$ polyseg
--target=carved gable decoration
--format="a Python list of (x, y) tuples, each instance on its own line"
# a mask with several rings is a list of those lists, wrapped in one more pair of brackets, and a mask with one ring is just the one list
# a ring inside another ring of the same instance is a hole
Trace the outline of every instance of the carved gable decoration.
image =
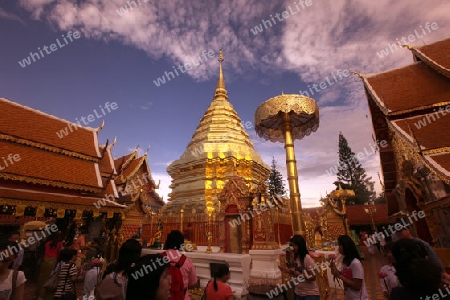
[(248, 200), (250, 196), (249, 189), (245, 182), (242, 178), (236, 176), (231, 178), (225, 185), (218, 197), (218, 199), (220, 202), (220, 212), (224, 213), (229, 205), (236, 205), (239, 211), (246, 211), (248, 206)]

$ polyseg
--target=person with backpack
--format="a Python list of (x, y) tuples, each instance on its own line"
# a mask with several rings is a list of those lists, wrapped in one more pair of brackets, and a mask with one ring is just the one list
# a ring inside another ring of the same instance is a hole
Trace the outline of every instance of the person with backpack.
[(128, 277), (127, 275), (133, 264), (138, 261), (141, 255), (142, 249), (140, 242), (134, 239), (128, 239), (120, 248), (117, 263), (112, 264), (107, 267), (104, 273), (102, 282), (95, 288), (94, 294), (96, 300), (125, 300), (127, 287)]
[(75, 283), (77, 279), (78, 271), (75, 262), (77, 258), (77, 251), (72, 249), (62, 249), (60, 252), (60, 263), (61, 265), (58, 277), (59, 277), (57, 288), (54, 295), (54, 300), (77, 300), (76, 293)]
[(11, 242), (9, 242), (7, 238), (1, 238), (0, 241), (0, 299), (9, 300), (23, 300), (24, 288), (24, 284), (26, 281), (25, 275), (22, 271), (14, 270), (8, 268), (11, 263), (16, 259), (17, 253), (11, 253), (11, 249), (18, 249), (18, 244)]
[(233, 300), (233, 293), (231, 287), (226, 284), (230, 277), (230, 272), (228, 266), (222, 263), (217, 269), (215, 273), (213, 282), (209, 281), (205, 288), (206, 300)]
[(168, 273), (171, 277), (171, 292), (170, 300), (191, 300), (191, 296), (188, 290), (190, 288), (194, 288), (197, 283), (197, 278), (196, 271), (191, 259), (182, 254), (178, 249), (183, 249), (184, 243), (184, 235), (178, 230), (173, 230), (168, 234), (164, 248), (165, 252), (161, 255), (170, 261), (170, 265)]
[(170, 298), (171, 283), (171, 278), (168, 272), (169, 264), (163, 258), (161, 254), (149, 254), (141, 257), (135, 265), (130, 270), (128, 274), (127, 297), (128, 299), (139, 300), (166, 300)]

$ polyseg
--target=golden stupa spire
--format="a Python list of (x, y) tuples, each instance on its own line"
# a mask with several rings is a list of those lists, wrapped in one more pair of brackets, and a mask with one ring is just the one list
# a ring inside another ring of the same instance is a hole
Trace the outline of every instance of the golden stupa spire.
[(220, 64), (219, 75), (219, 76), (214, 96), (214, 100), (228, 100), (228, 97), (226, 89), (225, 84), (222, 67), (222, 63), (224, 60), (223, 52), (221, 47), (219, 54), (218, 60)]

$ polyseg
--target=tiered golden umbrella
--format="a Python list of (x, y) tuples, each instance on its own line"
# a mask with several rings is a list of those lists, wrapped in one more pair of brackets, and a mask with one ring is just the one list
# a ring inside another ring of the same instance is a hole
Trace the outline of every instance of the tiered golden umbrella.
[(294, 146), (294, 140), (304, 138), (317, 130), (319, 126), (319, 109), (314, 99), (298, 94), (282, 94), (266, 101), (259, 106), (255, 113), (255, 130), (260, 137), (273, 142), (285, 142), (286, 161), (290, 194), (291, 214), (292, 219), (293, 233), (303, 235), (305, 234), (305, 225), (302, 220), (302, 211), (300, 195), (298, 184), (298, 176), (295, 157)]

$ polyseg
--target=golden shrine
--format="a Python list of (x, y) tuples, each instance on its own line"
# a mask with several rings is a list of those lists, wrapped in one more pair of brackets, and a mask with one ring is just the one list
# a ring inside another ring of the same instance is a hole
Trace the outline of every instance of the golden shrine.
[[(219, 76), (213, 99), (201, 120), (183, 154), (168, 167), (167, 171), (172, 178), (169, 202), (163, 207), (159, 216), (163, 224), (163, 238), (173, 229), (181, 230), (195, 245), (205, 245), (210, 244), (220, 247), (220, 252), (237, 253), (247, 253), (251, 249), (275, 249), (279, 247), (279, 240), (276, 230), (284, 232), (281, 240), (287, 241), (291, 231), (290, 219), (286, 217), (288, 208), (283, 202), (268, 199), (266, 181), (270, 173), (268, 165), (263, 162), (260, 155), (256, 152), (248, 134), (245, 130), (237, 113), (229, 101), (222, 68), (223, 57), (222, 50), (219, 55)], [(277, 207), (278, 209), (268, 209), (262, 213), (263, 206)]]

